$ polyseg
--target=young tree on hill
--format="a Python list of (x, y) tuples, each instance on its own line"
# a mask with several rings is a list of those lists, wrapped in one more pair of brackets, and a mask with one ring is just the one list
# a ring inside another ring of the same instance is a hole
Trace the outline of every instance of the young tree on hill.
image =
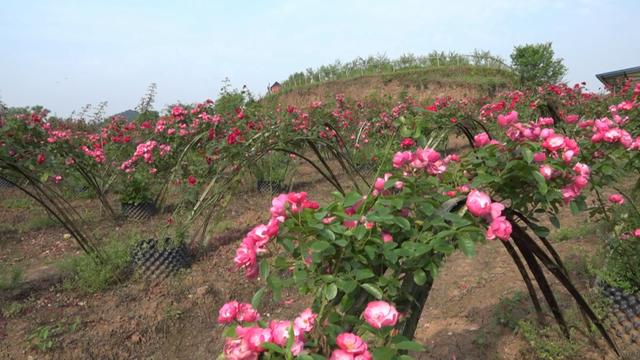
[(512, 66), (518, 75), (523, 86), (535, 86), (547, 83), (555, 83), (561, 81), (567, 70), (562, 58), (554, 59), (554, 53), (551, 42), (537, 44), (528, 44), (515, 47), (513, 53), (511, 54)]

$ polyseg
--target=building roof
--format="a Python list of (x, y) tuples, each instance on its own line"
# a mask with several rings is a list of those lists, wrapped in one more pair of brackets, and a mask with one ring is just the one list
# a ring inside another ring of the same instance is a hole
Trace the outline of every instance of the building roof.
[(280, 83), (276, 81), (277, 82), (275, 82), (270, 86), (272, 87), (277, 86), (281, 86), (281, 84)]
[(614, 71), (598, 74), (595, 76), (604, 84), (609, 84), (611, 80), (616, 79), (621, 77), (628, 78), (630, 77), (638, 79), (640, 78), (640, 66), (633, 67)]

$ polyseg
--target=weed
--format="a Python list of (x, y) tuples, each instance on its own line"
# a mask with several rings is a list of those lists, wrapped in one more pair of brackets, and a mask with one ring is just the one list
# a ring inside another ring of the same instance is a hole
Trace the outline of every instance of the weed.
[(57, 220), (47, 215), (43, 215), (39, 216), (31, 216), (30, 219), (23, 223), (18, 226), (19, 230), (24, 233), (33, 231), (37, 231), (45, 229), (57, 224), (58, 224)]
[(550, 238), (557, 242), (562, 242), (570, 240), (580, 239), (592, 234), (601, 232), (602, 224), (596, 223), (588, 223), (586, 224), (577, 224), (579, 225), (574, 227), (570, 226), (567, 226), (556, 229), (552, 232)]
[(7, 208), (8, 209), (25, 209), (31, 207), (34, 203), (32, 202), (34, 201), (29, 198), (17, 198), (13, 199), (7, 199), (2, 202), (3, 206)]
[(47, 351), (52, 349), (55, 345), (54, 341), (52, 338), (58, 330), (53, 326), (40, 326), (30, 333), (27, 339), (30, 342), (31, 346), (36, 348), (42, 351)]
[(27, 307), (26, 303), (17, 302), (13, 302), (11, 303), (6, 305), (2, 308), (2, 312), (5, 317), (8, 318), (12, 318), (17, 316), (21, 314), (23, 310)]
[(528, 309), (525, 304), (525, 297), (523, 291), (517, 291), (510, 297), (503, 297), (497, 305), (494, 311), (493, 317), (495, 324), (506, 327), (512, 330), (516, 330), (519, 321), (525, 317), (528, 313)]
[(32, 347), (36, 348), (44, 352), (51, 350), (56, 346), (56, 338), (66, 333), (69, 333), (77, 331), (78, 327), (81, 323), (80, 317), (75, 317), (72, 322), (62, 321), (52, 325), (48, 325), (40, 326), (30, 333), (27, 338)]
[(476, 335), (472, 341), (476, 346), (482, 349), (486, 349), (490, 342), (490, 338), (487, 332), (483, 330), (481, 330), (479, 334), (477, 336)]
[(130, 254), (129, 252), (131, 241), (113, 240), (102, 247), (104, 258), (102, 263), (97, 262), (93, 257), (85, 254), (65, 259), (60, 265), (62, 270), (72, 275), (63, 281), (63, 288), (68, 289), (78, 289), (90, 293), (98, 292), (119, 281), (130, 263)]
[(548, 327), (540, 327), (530, 320), (520, 320), (517, 324), (518, 331), (525, 339), (528, 342), (538, 359), (547, 360), (555, 360), (570, 359), (574, 358), (579, 348), (577, 344), (561, 336)]
[(16, 288), (20, 283), (22, 279), (23, 273), (22, 267), (15, 266), (9, 269), (2, 264), (2, 269), (0, 272), (0, 290), (8, 290)]
[(183, 314), (183, 310), (177, 309), (171, 306), (168, 306), (165, 310), (165, 319), (172, 320), (176, 320), (180, 318)]

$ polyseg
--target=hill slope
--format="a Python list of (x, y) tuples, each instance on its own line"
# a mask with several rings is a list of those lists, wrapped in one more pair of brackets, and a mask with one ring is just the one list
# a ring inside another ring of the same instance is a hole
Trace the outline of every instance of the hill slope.
[(291, 89), (283, 89), (279, 94), (268, 94), (263, 101), (300, 106), (307, 106), (311, 101), (319, 100), (341, 93), (350, 98), (359, 99), (374, 96), (388, 96), (397, 97), (401, 95), (406, 95), (414, 97), (421, 101), (432, 99), (439, 96), (451, 96), (457, 98), (466, 97), (491, 96), (496, 92), (513, 86), (517, 80), (511, 72), (500, 69), (468, 65), (470, 66), (452, 66), (411, 70), (360, 76), (349, 79), (331, 81), (303, 86)]

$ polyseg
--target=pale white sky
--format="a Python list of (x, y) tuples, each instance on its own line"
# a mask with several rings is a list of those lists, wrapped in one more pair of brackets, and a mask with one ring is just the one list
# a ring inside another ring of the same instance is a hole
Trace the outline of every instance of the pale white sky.
[(640, 48), (635, 41), (640, 1), (630, 0), (608, 1), (582, 0), (491, 1), (347, 0), (163, 1), (140, 0), (126, 1), (65, 1), (3, 0), (0, 13), (0, 99), (11, 106), (43, 105), (59, 115), (67, 115), (89, 103), (109, 102), (107, 113), (115, 113), (135, 107), (151, 81), (158, 84), (157, 109), (175, 101), (193, 102), (216, 97), (225, 75), (238, 88), (245, 84), (255, 93), (262, 94), (270, 82), (287, 79), (291, 73), (324, 64), (382, 53), (393, 58), (407, 52), (426, 54), (434, 50), (470, 53), (475, 49), (487, 50), (508, 60), (513, 47), (520, 44), (552, 41), (557, 55), (563, 58), (570, 71), (565, 79), (571, 82), (587, 81), (591, 90), (600, 88), (594, 74), (640, 65)]

